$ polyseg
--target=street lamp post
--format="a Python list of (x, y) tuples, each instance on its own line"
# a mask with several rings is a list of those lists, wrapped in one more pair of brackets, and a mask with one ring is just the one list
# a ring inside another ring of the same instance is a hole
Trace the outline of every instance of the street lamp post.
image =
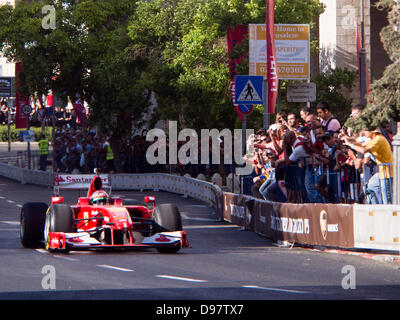
[(365, 47), (365, 40), (364, 19), (364, 0), (361, 0), (361, 40), (360, 61), (360, 101), (363, 106), (367, 105), (366, 104), (367, 83), (366, 76), (366, 55), (367, 55)]

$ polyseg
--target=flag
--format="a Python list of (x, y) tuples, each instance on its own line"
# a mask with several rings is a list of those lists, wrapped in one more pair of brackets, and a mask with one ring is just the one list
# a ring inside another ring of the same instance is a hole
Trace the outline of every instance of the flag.
[(268, 83), (268, 113), (272, 115), (275, 111), (276, 101), (278, 93), (278, 84), (279, 82), (277, 69), (276, 48), (275, 50), (274, 27), (274, 0), (267, 0), (266, 5), (266, 49), (267, 61), (266, 76)]
[[(229, 59), (230, 81), (230, 87), (233, 100), (235, 99), (235, 77), (236, 73), (235, 69), (236, 65), (241, 62), (245, 55), (242, 55), (240, 58), (232, 59), (230, 55), (234, 47), (242, 41), (248, 33), (248, 28), (244, 25), (239, 25), (234, 28), (228, 27), (227, 32), (227, 44), (228, 50), (227, 48)], [(243, 114), (240, 112), (238, 104), (234, 104), (235, 109), (240, 120), (243, 120)]]
[(20, 80), (21, 82), (22, 67), (20, 62), (15, 63), (15, 77), (16, 81), (15, 85), (16, 89), (16, 106), (15, 121), (15, 125), (16, 129), (20, 129), (27, 128), (27, 122), (29, 114), (28, 110), (29, 111), (31, 110), (30, 101), (29, 97), (21, 96), (18, 92), (18, 87), (21, 85)]

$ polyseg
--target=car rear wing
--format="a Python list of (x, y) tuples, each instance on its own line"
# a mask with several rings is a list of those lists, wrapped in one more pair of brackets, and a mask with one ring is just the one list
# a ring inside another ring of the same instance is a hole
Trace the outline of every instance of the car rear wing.
[(111, 176), (110, 174), (55, 174), (53, 182), (53, 196), (60, 196), (60, 189), (73, 189), (80, 190), (84, 189), (89, 190), (88, 193), (90, 193), (100, 188), (97, 187), (93, 190), (94, 181), (97, 177), (101, 179), (100, 189), (104, 190), (111, 194), (112, 185)]

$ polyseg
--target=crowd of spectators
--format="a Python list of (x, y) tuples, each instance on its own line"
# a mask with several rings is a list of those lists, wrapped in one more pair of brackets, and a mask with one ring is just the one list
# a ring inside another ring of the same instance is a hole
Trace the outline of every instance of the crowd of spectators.
[[(313, 114), (309, 108), (302, 108), (298, 114), (279, 112), (276, 116), (276, 122), (267, 129), (260, 129), (250, 139), (255, 148), (251, 162), (254, 166), (253, 183), (251, 190), (252, 195), (258, 198), (281, 202), (310, 203), (391, 203), (392, 183), (393, 172), (392, 168), (393, 158), (391, 144), (392, 134), (388, 128), (377, 128), (372, 131), (364, 130), (356, 133), (341, 125), (338, 119), (332, 114), (328, 104), (320, 101)], [(53, 167), (57, 172), (76, 173), (92, 173), (95, 167), (104, 172), (115, 172), (114, 161), (109, 159), (110, 145), (109, 137), (81, 127), (77, 123), (73, 109), (56, 107), (54, 111), (56, 128), (55, 137), (53, 144)], [(189, 174), (194, 177), (201, 173), (210, 176), (216, 171), (225, 177), (234, 170), (233, 165), (224, 165), (222, 158), (219, 165), (209, 164), (189, 164), (164, 165), (160, 164), (150, 165), (146, 160), (146, 151), (152, 142), (146, 141), (145, 131), (130, 138), (124, 138), (121, 142), (119, 171), (133, 173), (159, 172)], [(51, 121), (39, 104), (35, 104), (31, 116), (31, 124)], [(6, 125), (8, 108), (5, 101), (1, 101), (0, 118), (1, 123)], [(358, 117), (362, 109), (362, 105), (353, 106), (350, 117)], [(223, 158), (223, 142), (220, 153)]]
[[(95, 168), (99, 168), (101, 172), (115, 172), (114, 161), (107, 160), (107, 156), (108, 146), (110, 145), (109, 136), (97, 134), (94, 130), (87, 129), (79, 125), (79, 122), (72, 106), (54, 107), (54, 118), (53, 117), (53, 109), (48, 107), (46, 99), (43, 99), (42, 103), (37, 99), (32, 99), (32, 110), (29, 118), (31, 127), (41, 127), (52, 126), (54, 120), (55, 128), (55, 140), (51, 142), (52, 151), (50, 155), (47, 159), (47, 163), (44, 167), (52, 166), (55, 171), (69, 173), (92, 173)], [(146, 151), (152, 142), (146, 141), (146, 130), (139, 132), (131, 137), (126, 137), (121, 140), (121, 148), (119, 157), (120, 163), (120, 172), (135, 173), (162, 172), (169, 173), (176, 173), (182, 175), (189, 174), (194, 177), (201, 173), (210, 176), (215, 172), (220, 172), (224, 173), (229, 166), (219, 165), (184, 164), (180, 163), (172, 165), (155, 164), (151, 166), (146, 160)], [(1, 99), (0, 116), (0, 124), (5, 126), (8, 122), (8, 113), (11, 112), (10, 124), (15, 123), (15, 106), (9, 110), (6, 99)], [(184, 142), (178, 142), (179, 149)]]
[[(101, 170), (99, 172), (108, 173), (115, 172), (114, 161), (107, 161), (107, 152), (109, 152), (110, 138), (106, 135), (99, 135), (93, 130), (88, 131), (84, 128), (71, 126), (67, 123), (63, 122), (58, 122), (59, 126), (55, 133), (55, 141), (53, 145), (53, 149), (55, 168), (56, 172), (75, 173), (92, 173), (95, 167)], [(215, 172), (226, 172), (230, 167), (222, 164), (218, 165), (184, 164), (180, 163), (172, 165), (166, 164), (149, 164), (146, 158), (146, 151), (153, 142), (146, 141), (146, 130), (133, 136), (132, 139), (126, 138), (121, 139), (119, 159), (121, 163), (120, 168), (120, 172), (133, 173), (147, 173), (151, 172), (172, 173), (176, 173), (182, 175), (189, 174), (193, 177), (197, 177), (201, 173), (207, 176), (211, 176)], [(178, 147), (179, 149), (184, 142), (179, 142)]]
[[(313, 114), (307, 107), (300, 110), (300, 118), (294, 113), (285, 114), (281, 112), (276, 115), (276, 123), (272, 124), (267, 130), (261, 129), (251, 138), (254, 145), (254, 154), (251, 160), (254, 164), (253, 185), (251, 189), (253, 196), (263, 199), (281, 202), (306, 203), (390, 203), (393, 171), (392, 167), (393, 159), (391, 147), (392, 134), (385, 128), (377, 128), (372, 131), (363, 130), (358, 133), (353, 132), (346, 127), (341, 125), (331, 112), (328, 104), (320, 101)], [(353, 107), (350, 117), (358, 117), (363, 107), (358, 105)]]
[[(57, 129), (55, 135), (55, 142), (53, 145), (53, 151), (56, 171), (68, 173), (93, 173), (95, 168), (99, 168), (102, 173), (113, 173), (115, 170), (113, 159), (107, 158), (107, 153), (110, 152), (109, 146), (110, 146), (109, 136), (96, 134), (94, 130), (88, 131), (82, 128), (77, 128), (66, 126)], [(139, 173), (150, 172), (152, 168), (147, 168), (144, 160), (146, 140), (144, 136), (136, 136), (130, 141), (127, 139), (122, 139), (121, 144), (120, 159), (122, 172), (128, 172)]]
[(15, 121), (15, 107), (8, 108), (7, 101), (5, 98), (1, 98), (0, 101), (0, 125), (7, 125), (8, 123), (8, 118), (10, 115), (10, 124), (14, 123)]

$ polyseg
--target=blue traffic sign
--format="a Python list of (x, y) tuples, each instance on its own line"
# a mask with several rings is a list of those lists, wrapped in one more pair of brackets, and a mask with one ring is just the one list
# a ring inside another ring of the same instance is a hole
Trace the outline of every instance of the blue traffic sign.
[(251, 113), (252, 113), (253, 109), (253, 105), (239, 105), (239, 110), (242, 114), (247, 115)]
[(263, 76), (251, 76), (245, 75), (247, 76), (235, 76), (235, 104), (245, 105), (258, 104), (263, 104), (263, 89), (262, 91), (264, 78)]

